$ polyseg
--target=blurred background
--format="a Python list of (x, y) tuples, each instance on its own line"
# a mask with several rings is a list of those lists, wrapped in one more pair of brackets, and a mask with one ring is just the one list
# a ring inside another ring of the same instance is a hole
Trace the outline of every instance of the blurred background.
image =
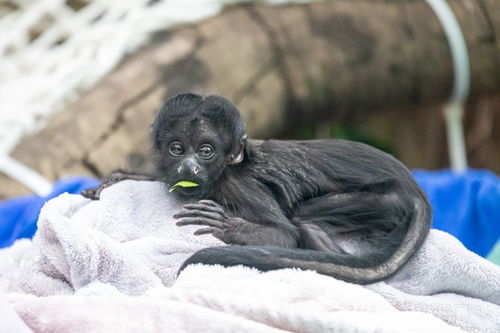
[[(38, 180), (43, 191), (44, 182), (19, 171), (25, 166), (42, 176), (48, 185), (70, 175), (102, 177), (118, 167), (140, 172), (150, 170), (148, 132), (155, 112), (164, 100), (180, 92), (214, 93), (224, 96), (236, 104), (245, 116), (250, 136), (256, 138), (308, 139), (334, 137), (366, 142), (396, 156), (411, 169), (437, 170), (451, 168), (443, 106), (450, 100), (457, 75), (446, 29), (428, 0), (250, 1), (198, 0), (13, 0), (0, 2), (0, 200), (31, 194)], [(500, 196), (497, 175), (500, 171), (500, 4), (497, 0), (448, 0), (449, 5), (460, 28), (457, 33), (465, 42), (470, 78), (463, 104), (463, 136), (466, 161), (470, 169), (486, 169), (495, 184), (492, 191)], [(496, 239), (500, 231), (500, 213), (493, 209), (488, 216), (490, 236)], [(498, 207), (497, 197), (490, 196), (491, 207)]]

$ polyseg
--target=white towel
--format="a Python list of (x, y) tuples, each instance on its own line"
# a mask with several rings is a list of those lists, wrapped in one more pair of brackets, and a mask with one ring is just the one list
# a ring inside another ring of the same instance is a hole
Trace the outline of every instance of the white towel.
[(0, 292), (5, 293), (13, 307), (30, 328), (36, 331), (65, 332), (113, 331), (232, 332), (276, 332), (282, 330), (308, 332), (461, 332), (456, 326), (472, 332), (500, 332), (500, 268), (469, 252), (453, 237), (443, 232), (433, 231), (420, 251), (395, 275), (386, 281), (363, 287), (310, 272), (289, 269), (265, 273), (243, 267), (226, 268), (198, 265), (189, 267), (176, 279), (177, 268), (190, 255), (203, 247), (221, 245), (220, 241), (209, 235), (193, 236), (196, 226), (177, 227), (172, 217), (180, 208), (160, 183), (125, 181), (105, 189), (99, 201), (90, 201), (78, 195), (64, 194), (46, 204), (41, 213), (37, 233), (32, 241), (20, 240), (10, 248), (0, 251)]
[[(42, 209), (38, 223), (38, 231), (34, 237), (32, 246), (17, 260), (18, 268), (0, 270), (9, 274), (10, 289), (40, 296), (59, 294), (71, 294), (90, 287), (96, 282), (116, 288), (122, 293), (130, 295), (138, 295), (153, 287), (164, 285), (170, 286), (175, 279), (177, 270), (186, 258), (203, 247), (220, 245), (224, 244), (210, 235), (194, 236), (195, 226), (177, 227), (172, 216), (181, 207), (166, 191), (161, 183), (149, 182), (123, 181), (103, 192), (99, 201), (92, 201), (79, 195), (63, 194), (47, 203)], [(2, 254), (0, 258), (7, 257), (11, 254)], [(18, 255), (15, 243), (13, 251)]]
[(366, 287), (384, 296), (395, 308), (405, 311), (420, 311), (434, 314), (449, 323), (460, 327), (471, 332), (484, 333), (500, 333), (500, 267), (488, 261), (468, 250), (454, 237), (442, 231), (432, 230), (420, 250), (393, 276), (383, 281)]

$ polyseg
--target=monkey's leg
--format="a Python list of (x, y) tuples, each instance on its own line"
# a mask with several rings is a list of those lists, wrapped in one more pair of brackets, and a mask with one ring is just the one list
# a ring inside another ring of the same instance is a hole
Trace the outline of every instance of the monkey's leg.
[(153, 175), (146, 174), (142, 174), (126, 172), (121, 170), (118, 170), (111, 173), (110, 175), (103, 179), (102, 183), (96, 187), (85, 190), (81, 192), (83, 196), (93, 200), (99, 200), (101, 191), (106, 188), (121, 181), (129, 179), (131, 180), (146, 181), (151, 181), (156, 179)]
[(370, 259), (382, 262), (388, 258), (396, 249), (403, 239), (413, 214), (414, 206), (406, 203), (397, 194), (390, 192), (382, 194), (362, 191), (349, 193), (330, 193), (305, 201), (297, 208), (292, 217), (292, 221), (301, 230), (302, 248), (311, 249), (363, 256), (369, 254)]

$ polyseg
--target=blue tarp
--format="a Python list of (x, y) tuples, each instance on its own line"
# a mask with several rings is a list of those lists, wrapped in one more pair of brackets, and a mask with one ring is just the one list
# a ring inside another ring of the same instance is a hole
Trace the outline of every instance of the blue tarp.
[(484, 257), (491, 251), (500, 236), (500, 178), (490, 171), (484, 170), (469, 170), (462, 174), (457, 174), (449, 170), (433, 171), (414, 170), (414, 175), (417, 181), (427, 194), (433, 209), (433, 227), (447, 232), (455, 236), (470, 250)]
[[(500, 237), (500, 178), (493, 173), (485, 170), (470, 170), (462, 174), (455, 174), (449, 170), (435, 171), (415, 170), (414, 174), (418, 182), (427, 193), (433, 208), (433, 227), (449, 232), (462, 241), (466, 247), (482, 256), (486, 256)], [(57, 182), (52, 193), (46, 197), (26, 196), (5, 201), (0, 203), (0, 247), (10, 246), (16, 238), (32, 237), (36, 230), (36, 222), (40, 209), (46, 201), (64, 192), (78, 193), (84, 189), (95, 186), (98, 182), (96, 179), (84, 177), (70, 177)]]
[(24, 196), (0, 202), (0, 248), (10, 246), (17, 238), (31, 238), (34, 234), (37, 228), (36, 224), (38, 217), (40, 211), (45, 202), (65, 192), (72, 193), (78, 193), (85, 189), (96, 186), (99, 182), (97, 179), (88, 177), (67, 177), (55, 183), (52, 191), (47, 197), (42, 197), (35, 195)]

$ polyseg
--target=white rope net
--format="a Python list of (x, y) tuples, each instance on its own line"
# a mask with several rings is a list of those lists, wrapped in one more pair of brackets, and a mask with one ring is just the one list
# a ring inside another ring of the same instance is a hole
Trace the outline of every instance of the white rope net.
[[(226, 4), (243, 2), (239, 0), (167, 0), (11, 0), (0, 2), (0, 66), (0, 156), (8, 154), (24, 134), (41, 128), (51, 114), (63, 109), (66, 104), (76, 99), (80, 93), (90, 87), (118, 64), (125, 55), (135, 50), (149, 39), (152, 33), (169, 28), (177, 24), (194, 22), (217, 14)], [(285, 0), (267, 0), (266, 2), (275, 4), (289, 2)]]

